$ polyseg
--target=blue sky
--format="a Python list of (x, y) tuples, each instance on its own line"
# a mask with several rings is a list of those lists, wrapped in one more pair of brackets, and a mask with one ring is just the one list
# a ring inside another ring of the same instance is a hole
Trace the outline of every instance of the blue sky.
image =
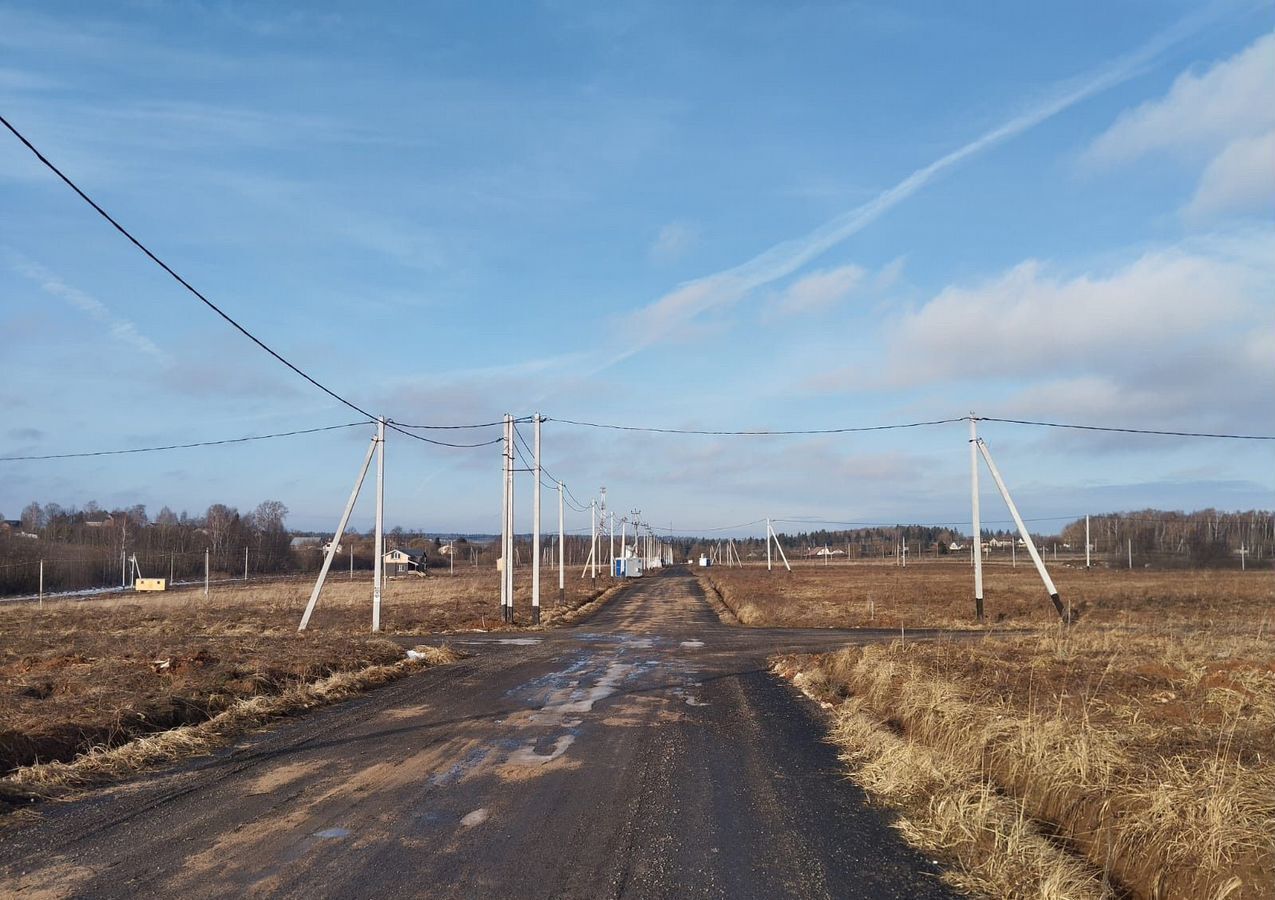
[[(363, 406), (404, 422), (485, 422), (506, 413), (689, 428), (823, 428), (981, 415), (1154, 428), (1272, 433), (1275, 397), (1275, 10), (1236, 3), (894, 4), (319, 4), (187, 2), (0, 4), (0, 110), (70, 176), (206, 294), (299, 366)], [(0, 143), (1, 455), (52, 453), (214, 439), (353, 421), (352, 414), (247, 343), (127, 244), (6, 133)], [(770, 516), (877, 522), (963, 520), (968, 514), (968, 455), (962, 424), (868, 435), (748, 439), (622, 434), (546, 424), (545, 464), (582, 499), (605, 483), (613, 505), (686, 532)], [(368, 437), (362, 428), (248, 445), (104, 459), (1, 463), (0, 512), (13, 517), (30, 500), (202, 510), (210, 503), (286, 502), (295, 528), (333, 525)], [(1071, 433), (987, 424), (983, 432), (1029, 518), (1147, 507), (1271, 507), (1275, 481), (1270, 445)], [(499, 521), (499, 451), (434, 448), (392, 436), (387, 446), (387, 521), (432, 530), (494, 531)], [(524, 476), (519, 499), (525, 528), (531, 487)], [(371, 521), (366, 497), (354, 521)]]

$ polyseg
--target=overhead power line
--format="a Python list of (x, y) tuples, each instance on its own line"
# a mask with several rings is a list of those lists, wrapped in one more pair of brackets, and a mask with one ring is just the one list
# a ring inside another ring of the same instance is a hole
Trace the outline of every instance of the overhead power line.
[[(517, 427), (517, 423), (531, 420), (527, 419), (515, 419), (514, 431), (516, 442), (513, 449), (518, 459), (522, 460), (529, 470), (534, 470), (534, 452)], [(579, 512), (587, 512), (589, 507), (580, 503), (563, 481), (564, 499), (567, 505)], [(558, 481), (547, 469), (542, 463), (540, 467), (542, 477), (541, 482), (542, 487), (553, 490), (557, 488)], [(543, 478), (548, 478), (553, 484), (546, 484)], [(519, 443), (523, 449), (519, 449)]]
[[(501, 421), (469, 424), (440, 425), (436, 424), (409, 424), (395, 421), (396, 425), (402, 428), (418, 430), (450, 430), (473, 429), (499, 426), (505, 424)], [(512, 420), (516, 423), (523, 423), (532, 421), (531, 417), (522, 417)]]
[(264, 351), (315, 387), (349, 408), (373, 420), (375, 416), (323, 384), (288, 360), (257, 337), (187, 281), (132, 234), (46, 157), (1, 114), (0, 122), (34, 154), (36, 158), (145, 255), (174, 279), (184, 288), (234, 328)]
[(409, 438), (433, 445), (453, 448), (470, 449), (494, 445), (500, 442), (504, 439), (500, 437), (472, 443), (458, 443), (439, 440), (416, 434), (404, 429), (409, 426), (401, 426), (397, 423), (387, 419), (386, 427)]
[(1254, 435), (1145, 429), (1036, 421), (992, 417), (974, 416), (975, 421), (995, 422), (1020, 425), (1089, 431), (1200, 438), (1261, 441), (1275, 441), (1275, 436), (1267, 435)]
[(542, 421), (602, 429), (637, 432), (715, 436), (776, 436), (836, 434), (906, 429), (940, 425), (966, 421), (968, 417), (960, 417), (936, 420), (871, 426), (839, 427), (835, 428), (778, 430), (705, 430), (623, 425), (591, 422), (552, 417), (546, 417)]
[(45, 460), (95, 457), (132, 454), (244, 443), (298, 435), (311, 434), (368, 425), (365, 421), (260, 435), (255, 435), (236, 438), (137, 448), (76, 452), (53, 454), (0, 457), (0, 462)]

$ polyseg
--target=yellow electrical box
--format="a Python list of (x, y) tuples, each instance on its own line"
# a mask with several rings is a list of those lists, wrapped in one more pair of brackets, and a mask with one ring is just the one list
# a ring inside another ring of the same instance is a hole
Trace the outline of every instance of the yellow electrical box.
[(137, 578), (134, 583), (135, 591), (165, 591), (167, 579), (162, 578)]

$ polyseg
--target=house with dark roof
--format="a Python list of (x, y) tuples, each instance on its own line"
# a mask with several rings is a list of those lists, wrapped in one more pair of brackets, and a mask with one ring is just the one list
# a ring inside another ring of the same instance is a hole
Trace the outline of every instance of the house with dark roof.
[(386, 575), (390, 576), (401, 575), (411, 572), (426, 574), (426, 559), (424, 550), (408, 548), (406, 549), (394, 549), (384, 554), (383, 561)]

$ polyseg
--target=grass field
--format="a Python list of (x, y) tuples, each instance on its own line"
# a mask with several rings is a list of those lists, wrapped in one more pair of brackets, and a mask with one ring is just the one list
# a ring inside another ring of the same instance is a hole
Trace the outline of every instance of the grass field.
[[(856, 780), (902, 813), (901, 828), (910, 841), (951, 858), (956, 883), (992, 897), (1270, 898), (1275, 895), (1275, 581), (1271, 573), (1059, 571), (1055, 580), (1081, 616), (1075, 626), (1061, 627), (1032, 570), (990, 572), (986, 591), (989, 619), (1016, 632), (935, 642), (909, 640), (777, 661), (777, 669), (831, 709), (833, 737)], [(711, 578), (731, 608), (748, 624), (971, 626), (971, 574), (966, 566), (864, 567), (846, 565), (779, 576), (756, 570), (714, 570)]]
[[(201, 588), (154, 594), (122, 594), (94, 599), (0, 605), (0, 773), (37, 762), (66, 761), (91, 749), (118, 746), (138, 736), (207, 720), (253, 698), (270, 697), (335, 676), (397, 664), (405, 658), (403, 646), (371, 633), (371, 579), (351, 582), (339, 577), (328, 582), (306, 633), (296, 630), (312, 585), (310, 580), (215, 586), (206, 600)], [(486, 570), (425, 578), (415, 576), (389, 580), (383, 596), (382, 624), (385, 634), (414, 634), (499, 626), (498, 575)], [(588, 602), (610, 583), (597, 583), (567, 578), (567, 603), (556, 610), (557, 583), (543, 595), (547, 619)], [(515, 598), (520, 621), (528, 619), (530, 585), (522, 579)]]
[[(711, 584), (741, 623), (755, 626), (957, 628), (974, 627), (973, 576), (969, 563), (925, 562), (904, 568), (882, 563), (798, 564), (790, 574), (781, 568), (769, 573), (764, 566), (696, 570)], [(1165, 571), (1050, 567), (1062, 599), (1079, 621), (1094, 624), (1151, 624), (1253, 632), (1264, 621), (1275, 622), (1275, 575), (1268, 571), (1198, 570)], [(1059, 621), (1039, 578), (1029, 563), (1015, 568), (1002, 564), (983, 568), (986, 624), (1007, 627), (1048, 625)]]

